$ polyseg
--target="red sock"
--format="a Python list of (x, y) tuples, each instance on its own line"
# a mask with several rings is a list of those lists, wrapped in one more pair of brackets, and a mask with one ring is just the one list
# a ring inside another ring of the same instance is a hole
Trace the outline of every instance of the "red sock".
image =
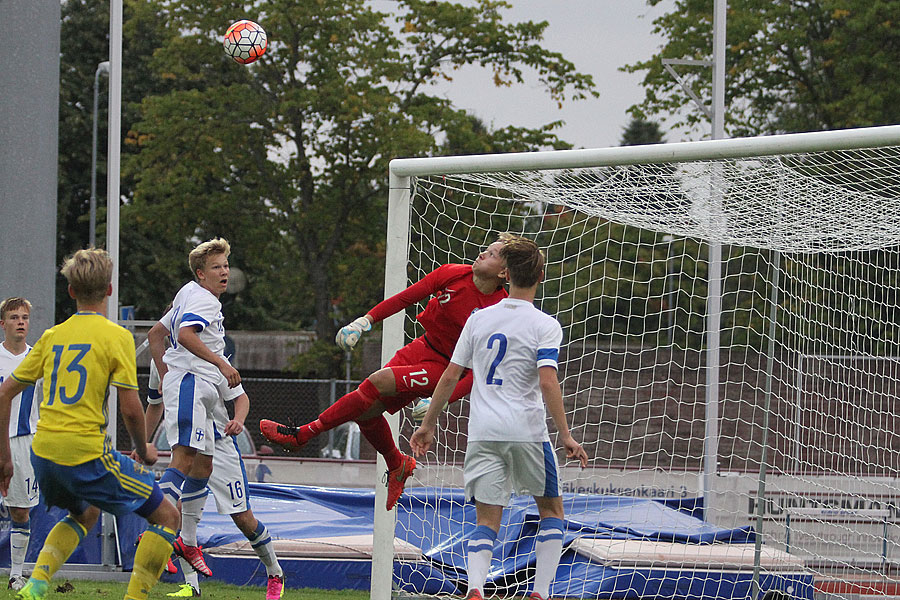
[(343, 396), (319, 415), (317, 420), (300, 427), (297, 436), (298, 442), (302, 444), (321, 433), (327, 431), (352, 420), (365, 412), (379, 396), (377, 388), (367, 379), (360, 384), (358, 389)]
[(366, 439), (385, 459), (387, 467), (390, 471), (402, 465), (403, 455), (397, 447), (394, 441), (390, 426), (384, 416), (380, 416), (366, 421), (359, 422), (360, 432)]

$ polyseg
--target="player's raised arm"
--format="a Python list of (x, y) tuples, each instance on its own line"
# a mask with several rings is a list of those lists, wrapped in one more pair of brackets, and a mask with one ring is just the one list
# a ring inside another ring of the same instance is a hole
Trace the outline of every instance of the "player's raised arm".
[(358, 342), (362, 334), (371, 330), (372, 325), (425, 299), (440, 290), (440, 284), (441, 280), (440, 267), (402, 291), (380, 302), (365, 315), (356, 319), (338, 331), (335, 338), (335, 343), (342, 349), (346, 351), (352, 350)]

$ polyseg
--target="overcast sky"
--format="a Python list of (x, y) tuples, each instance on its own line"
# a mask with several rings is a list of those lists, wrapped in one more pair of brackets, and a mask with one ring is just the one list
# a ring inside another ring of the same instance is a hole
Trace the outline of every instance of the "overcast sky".
[[(649, 7), (644, 0), (510, 0), (514, 7), (506, 12), (507, 21), (548, 21), (544, 47), (561, 53), (582, 72), (592, 75), (600, 93), (600, 98), (564, 103), (562, 110), (540, 88), (535, 79), (523, 86), (499, 89), (493, 85), (490, 73), (474, 67), (455, 74), (454, 80), (439, 88), (439, 93), (451, 99), (455, 105), (471, 111), (488, 123), (498, 127), (512, 124), (534, 127), (559, 119), (567, 122), (558, 135), (578, 148), (619, 146), (624, 126), (631, 120), (626, 108), (643, 100), (642, 74), (629, 74), (618, 71), (621, 66), (650, 58), (663, 44), (663, 39), (652, 34), (653, 20), (671, 9), (675, 0), (665, 0), (655, 7)], [(677, 134), (666, 134), (665, 139), (670, 142), (682, 141)]]

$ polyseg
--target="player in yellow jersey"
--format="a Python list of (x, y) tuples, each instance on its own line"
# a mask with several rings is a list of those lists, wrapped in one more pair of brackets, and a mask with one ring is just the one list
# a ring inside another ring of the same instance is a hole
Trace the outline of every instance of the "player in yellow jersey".
[[(179, 522), (179, 511), (163, 497), (151, 471), (112, 448), (107, 437), (108, 414), (107, 399), (109, 384), (117, 387), (120, 412), (142, 462), (152, 464), (156, 459), (155, 449), (146, 442), (142, 405), (138, 396), (134, 345), (131, 333), (107, 319), (107, 301), (111, 291), (112, 260), (104, 250), (80, 250), (66, 261), (61, 271), (68, 281), (68, 293), (76, 302), (78, 312), (61, 324), (46, 330), (27, 357), (0, 386), (0, 431), (9, 426), (11, 398), (42, 377), (45, 382), (37, 429), (32, 445), (31, 460), (46, 503), (70, 511), (48, 534), (28, 583), (15, 596), (21, 600), (39, 600), (45, 598), (52, 575), (63, 565), (104, 510), (118, 516), (134, 511), (151, 523), (136, 550), (132, 575), (124, 599), (144, 600), (156, 583), (171, 552)], [(6, 496), (13, 470), (8, 436), (0, 436), (0, 493)]]

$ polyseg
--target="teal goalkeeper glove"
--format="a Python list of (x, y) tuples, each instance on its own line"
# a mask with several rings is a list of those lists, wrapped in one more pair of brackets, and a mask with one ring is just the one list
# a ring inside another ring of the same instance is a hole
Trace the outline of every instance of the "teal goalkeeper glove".
[(371, 330), (371, 324), (366, 317), (359, 317), (349, 324), (341, 328), (337, 333), (335, 339), (336, 344), (342, 349), (346, 351), (352, 350), (358, 342), (362, 333)]

